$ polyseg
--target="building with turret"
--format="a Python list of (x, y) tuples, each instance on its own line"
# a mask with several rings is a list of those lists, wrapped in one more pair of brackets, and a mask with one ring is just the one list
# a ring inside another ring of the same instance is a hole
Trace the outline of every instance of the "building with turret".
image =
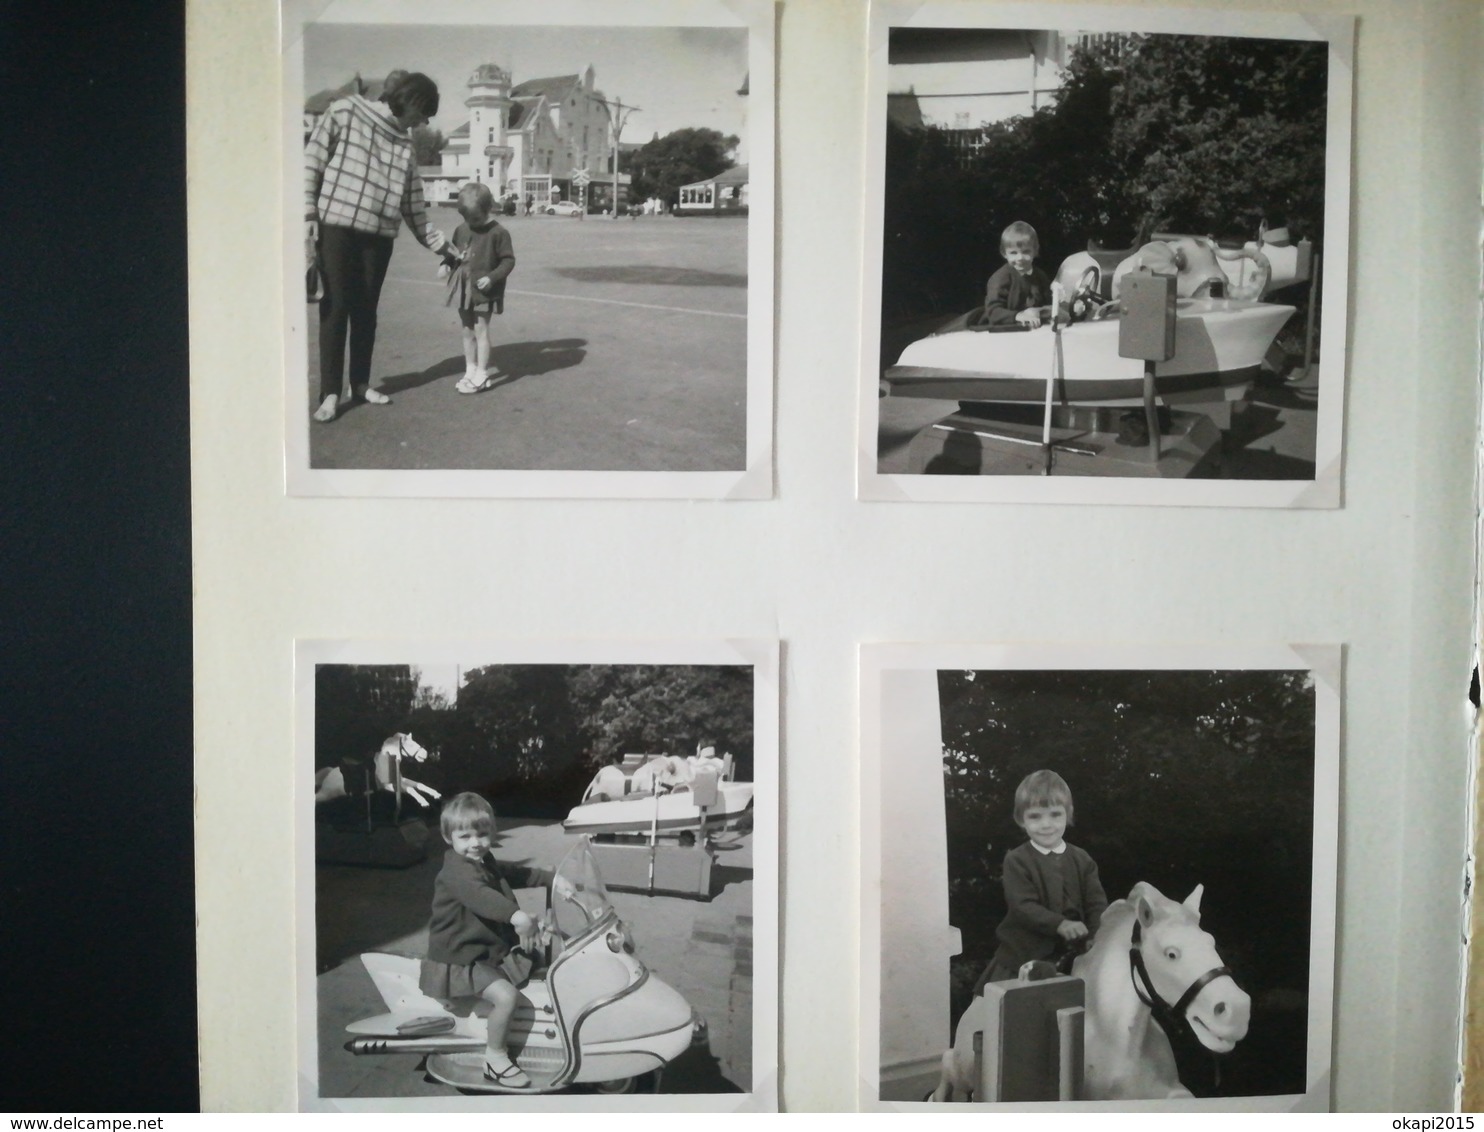
[[(596, 85), (592, 65), (584, 73), (535, 79), (513, 85), (511, 73), (492, 63), (479, 66), (467, 81), (469, 120), (449, 135), (439, 167), (422, 170), (426, 196), (431, 202), (455, 199), (459, 186), (471, 180), (488, 185), (497, 198), (512, 195), (521, 199), (532, 198), (538, 208), (553, 200), (606, 199), (612, 185), (613, 149), (609, 107)], [(629, 176), (619, 175), (620, 202)]]

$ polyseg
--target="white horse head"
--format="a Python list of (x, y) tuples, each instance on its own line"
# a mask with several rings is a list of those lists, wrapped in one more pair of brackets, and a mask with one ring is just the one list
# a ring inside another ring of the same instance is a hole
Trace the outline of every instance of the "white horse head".
[(1077, 960), (1072, 971), (1086, 983), (1085, 1089), (1088, 1099), (1163, 1099), (1190, 1095), (1179, 1080), (1172, 1049), (1163, 1026), (1187, 1027), (1206, 1048), (1218, 1053), (1228, 1052), (1247, 1034), (1251, 1007), (1249, 996), (1238, 987), (1217, 951), (1212, 935), (1199, 927), (1199, 908), (1204, 886), (1198, 886), (1182, 903), (1168, 898), (1145, 881), (1135, 885), (1127, 899), (1114, 902), (1104, 914), (1091, 949)]
[(414, 740), (411, 733), (395, 733), (386, 739), (382, 746), (381, 750), (395, 757), (410, 758), (420, 763), (428, 759), (429, 751)]
[(1199, 884), (1181, 904), (1167, 898), (1147, 882), (1140, 882), (1129, 895), (1135, 911), (1138, 960), (1133, 960), (1148, 976), (1136, 978), (1136, 990), (1157, 995), (1156, 1001), (1168, 1004), (1177, 1021), (1184, 1020), (1204, 1047), (1219, 1053), (1229, 1052), (1247, 1034), (1251, 1005), (1249, 996), (1238, 987), (1216, 949), (1213, 936), (1199, 927), (1199, 908), (1204, 886)]

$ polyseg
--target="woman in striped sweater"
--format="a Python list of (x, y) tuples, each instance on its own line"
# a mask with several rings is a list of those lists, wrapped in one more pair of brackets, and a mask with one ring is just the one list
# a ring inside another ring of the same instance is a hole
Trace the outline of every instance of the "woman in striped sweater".
[(410, 132), (438, 112), (439, 96), (436, 84), (422, 73), (409, 73), (377, 103), (354, 94), (334, 101), (314, 128), (306, 147), (305, 207), (309, 238), (315, 246), (326, 289), (320, 303), (320, 403), (313, 415), (320, 422), (334, 421), (338, 411), (348, 335), (350, 394), (372, 404), (387, 404), (390, 398), (370, 386), (371, 360), (375, 342), (379, 296), (401, 221), (405, 220), (417, 241), (437, 253), (447, 240), (428, 220)]

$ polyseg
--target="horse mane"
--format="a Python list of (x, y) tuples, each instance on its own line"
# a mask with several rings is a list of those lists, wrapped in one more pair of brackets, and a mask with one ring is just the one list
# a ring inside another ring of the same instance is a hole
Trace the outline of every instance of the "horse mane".
[(1132, 932), (1132, 922), (1136, 916), (1136, 902), (1141, 895), (1148, 901), (1159, 919), (1182, 914), (1193, 923), (1198, 923), (1198, 917), (1188, 911), (1182, 903), (1166, 896), (1148, 882), (1140, 881), (1133, 886), (1127, 898), (1115, 900), (1104, 910), (1098, 930), (1086, 955), (1090, 963), (1094, 956), (1114, 947), (1126, 948)]

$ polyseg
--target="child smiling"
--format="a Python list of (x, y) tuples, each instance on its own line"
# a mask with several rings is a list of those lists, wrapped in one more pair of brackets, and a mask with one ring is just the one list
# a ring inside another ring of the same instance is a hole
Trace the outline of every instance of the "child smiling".
[(1018, 221), (1009, 225), (1001, 235), (1000, 250), (1007, 263), (991, 275), (987, 285), (981, 325), (996, 326), (1018, 325), (1033, 328), (1041, 324), (1040, 309), (1050, 303), (1050, 285), (1045, 275), (1033, 266), (1039, 251), (1039, 243), (1035, 229), (1026, 223)]
[(1015, 978), (1022, 964), (1034, 960), (1057, 960), (1077, 953), (1086, 948), (1108, 903), (1095, 863), (1085, 851), (1067, 843), (1063, 835), (1073, 816), (1072, 794), (1064, 779), (1052, 770), (1039, 770), (1025, 777), (1016, 789), (1013, 817), (1029, 839), (1006, 854), (1002, 876), (1008, 913), (997, 929), (999, 948), (979, 983)]
[(501, 965), (520, 937), (531, 933), (535, 926), (530, 916), (520, 910), (513, 891), (489, 854), (495, 830), (494, 808), (480, 795), (465, 791), (443, 806), (440, 829), (449, 848), (435, 882), (427, 956), (421, 963), (419, 986), (426, 994), (442, 1000), (479, 995), (489, 1004), (485, 1077), (507, 1089), (529, 1088), (531, 1079), (509, 1058), (506, 1033), (519, 1000), (519, 991)]

